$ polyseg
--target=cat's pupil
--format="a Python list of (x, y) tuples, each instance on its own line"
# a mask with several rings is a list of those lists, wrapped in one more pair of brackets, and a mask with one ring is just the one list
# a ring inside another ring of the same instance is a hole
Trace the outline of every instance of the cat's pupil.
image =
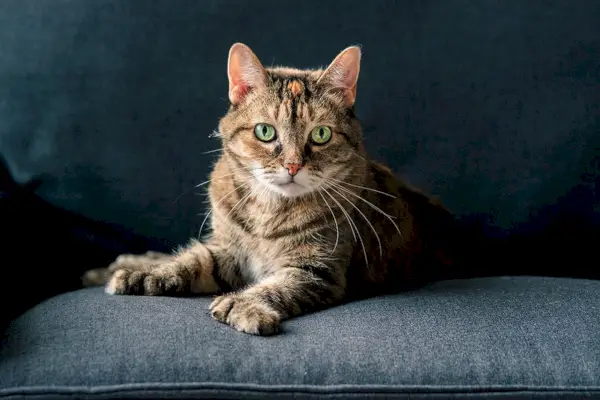
[(324, 135), (324, 130), (322, 128), (319, 130), (319, 134), (322, 139)]
[(262, 131), (263, 135), (266, 135), (267, 133), (267, 127), (265, 126), (263, 126)]

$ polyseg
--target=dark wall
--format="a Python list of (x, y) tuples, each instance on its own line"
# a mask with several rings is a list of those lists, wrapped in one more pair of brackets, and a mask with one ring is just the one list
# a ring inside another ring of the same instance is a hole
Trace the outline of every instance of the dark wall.
[[(218, 147), (218, 142), (208, 137), (227, 108), (226, 56), (230, 45), (239, 40), (251, 46), (266, 65), (279, 64), (306, 67), (327, 65), (337, 53), (350, 44), (362, 44), (364, 53), (358, 92), (357, 113), (363, 122), (368, 150), (373, 157), (389, 164), (410, 181), (440, 196), (451, 209), (461, 216), (477, 216), (495, 227), (537, 231), (561, 213), (599, 221), (600, 205), (598, 190), (600, 161), (600, 6), (598, 1), (455, 0), (451, 1), (303, 1), (164, 0), (128, 1), (5, 0), (0, 2), (0, 151), (6, 157), (14, 175), (22, 181), (43, 173), (40, 193), (50, 202), (96, 219), (125, 224), (144, 234), (182, 241), (198, 232), (204, 210), (203, 198), (191, 191), (174, 201), (183, 192), (204, 180), (217, 154), (201, 154)], [(41, 232), (52, 232), (48, 225)]]

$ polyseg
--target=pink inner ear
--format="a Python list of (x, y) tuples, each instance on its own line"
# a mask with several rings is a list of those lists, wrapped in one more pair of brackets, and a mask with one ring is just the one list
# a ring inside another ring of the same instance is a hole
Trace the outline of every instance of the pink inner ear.
[(338, 59), (336, 69), (338, 70), (339, 78), (339, 85), (343, 88), (348, 89), (352, 89), (356, 84), (358, 77), (360, 61), (360, 50), (353, 48), (345, 51)]
[(232, 46), (230, 50), (228, 65), (229, 91), (229, 96), (232, 103), (237, 104), (241, 102), (251, 89), (263, 84), (265, 72), (260, 62), (248, 47), (239, 43)]
[(361, 53), (359, 47), (349, 47), (337, 56), (335, 60), (331, 64), (320, 79), (326, 81), (334, 87), (342, 90), (344, 94), (345, 100), (349, 105), (355, 103), (357, 82), (360, 66)]
[(229, 93), (230, 101), (235, 104), (239, 103), (247, 94), (249, 90), (249, 86), (243, 83), (233, 86)]
[(353, 66), (355, 65), (351, 65), (347, 67), (342, 67), (343, 78), (343, 87), (346, 88), (351, 88), (355, 85), (357, 77), (356, 70), (357, 69)]
[(242, 55), (237, 51), (232, 53), (229, 62), (229, 69), (228, 73), (229, 77), (229, 96), (232, 103), (236, 103), (240, 102), (247, 93), (249, 88), (247, 83), (243, 79), (243, 74), (242, 61), (241, 59)]

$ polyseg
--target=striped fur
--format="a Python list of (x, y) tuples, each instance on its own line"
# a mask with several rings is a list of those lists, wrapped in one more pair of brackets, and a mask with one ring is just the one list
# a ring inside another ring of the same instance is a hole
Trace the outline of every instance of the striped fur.
[[(414, 274), (416, 257), (435, 246), (427, 241), (423, 218), (447, 214), (442, 207), (396, 178), (388, 168), (368, 159), (363, 144), (361, 125), (353, 113), (361, 50), (353, 46), (341, 53), (326, 70), (300, 70), (288, 68), (264, 68), (248, 47), (236, 43), (230, 52), (228, 65), (231, 108), (218, 124), (224, 150), (212, 172), (209, 186), (211, 231), (202, 242), (193, 241), (172, 255), (122, 255), (109, 268), (107, 274), (92, 270), (94, 276), (108, 277), (106, 291), (113, 294), (168, 295), (183, 293), (218, 294), (210, 306), (212, 317), (242, 332), (263, 335), (277, 333), (282, 320), (337, 303), (363, 293), (377, 293), (391, 282), (406, 282)], [(259, 141), (254, 133), (255, 125), (266, 122), (276, 128), (278, 138), (268, 143)], [(312, 129), (322, 125), (330, 127), (333, 133), (330, 141), (322, 145), (313, 144), (309, 136)], [(289, 177), (285, 166), (291, 163), (302, 167), (290, 185), (281, 184)]]

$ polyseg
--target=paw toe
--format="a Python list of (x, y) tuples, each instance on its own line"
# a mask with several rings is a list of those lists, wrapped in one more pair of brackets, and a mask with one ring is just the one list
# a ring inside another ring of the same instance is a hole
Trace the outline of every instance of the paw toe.
[(122, 270), (118, 270), (113, 274), (105, 288), (105, 292), (108, 294), (124, 294), (126, 290), (127, 276), (126, 271)]
[(278, 314), (273, 311), (261, 306), (251, 307), (243, 312), (236, 314), (232, 321), (236, 329), (240, 331), (256, 335), (271, 335), (278, 332), (280, 321)]
[(183, 275), (179, 273), (177, 265), (169, 264), (163, 265), (150, 265), (144, 268), (128, 268), (124, 267), (116, 270), (113, 274), (105, 288), (106, 293), (113, 294), (142, 295), (175, 295), (186, 291), (188, 287), (188, 283)]
[(233, 305), (232, 299), (226, 296), (219, 296), (214, 299), (210, 306), (210, 311), (212, 316), (217, 320), (221, 322), (226, 322), (227, 317)]
[(280, 322), (280, 315), (274, 310), (262, 303), (258, 299), (239, 296), (226, 295), (215, 298), (210, 307), (211, 315), (218, 321), (229, 324), (238, 331), (256, 335), (271, 335), (279, 332)]
[(185, 281), (181, 276), (177, 275), (170, 275), (162, 278), (162, 283), (164, 287), (164, 291), (168, 293), (175, 293), (179, 292), (183, 290), (185, 286)]
[(144, 294), (144, 282), (146, 275), (145, 271), (134, 271), (129, 274), (127, 281), (127, 293), (130, 294), (136, 295), (140, 294)]
[(146, 275), (143, 282), (144, 294), (149, 295), (156, 295), (162, 293), (164, 289), (161, 281), (152, 275)]

